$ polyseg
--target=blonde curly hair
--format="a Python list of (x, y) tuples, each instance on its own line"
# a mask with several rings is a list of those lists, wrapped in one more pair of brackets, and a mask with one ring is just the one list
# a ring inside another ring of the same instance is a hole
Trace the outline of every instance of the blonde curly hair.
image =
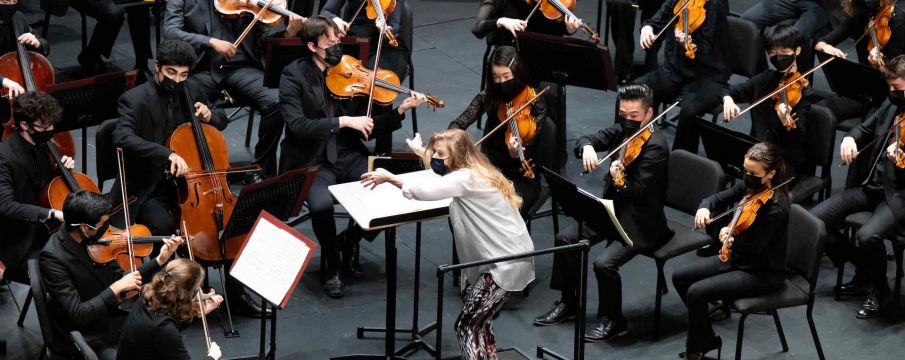
[(142, 287), (142, 296), (149, 309), (157, 313), (167, 315), (180, 322), (187, 322), (200, 313), (194, 299), (200, 283), (205, 276), (205, 272), (202, 266), (196, 262), (188, 259), (180, 258), (171, 261), (162, 269), (154, 275), (152, 282)]

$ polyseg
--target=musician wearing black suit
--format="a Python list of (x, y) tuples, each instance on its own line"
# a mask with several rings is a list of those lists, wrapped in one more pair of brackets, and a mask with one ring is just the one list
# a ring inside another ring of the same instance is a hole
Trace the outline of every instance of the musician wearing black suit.
[[(28, 51), (33, 51), (45, 56), (49, 55), (49, 47), (47, 42), (33, 31), (26, 18), (21, 12), (17, 11), (17, 0), (0, 0), (0, 54), (4, 54), (17, 51), (17, 42), (23, 44)], [(0, 75), (0, 82), (3, 88), (7, 89), (13, 97), (17, 96), (25, 92), (24, 85)]]
[(636, 15), (640, 10), (640, 22), (644, 23), (652, 17), (660, 8), (664, 0), (606, 0), (606, 6), (607, 16), (609, 16), (614, 47), (614, 57), (613, 66), (618, 82), (629, 81), (639, 75), (656, 70), (658, 63), (658, 55), (661, 43), (658, 42), (644, 52), (643, 72), (639, 74), (634, 73), (634, 69), (635, 29)]
[[(191, 82), (197, 85), (205, 100), (212, 101), (221, 97), (221, 90), (225, 90), (231, 97), (244, 104), (249, 104), (260, 116), (258, 139), (254, 153), (254, 163), (260, 165), (265, 176), (273, 176), (277, 170), (277, 149), (283, 130), (283, 121), (280, 115), (278, 90), (264, 87), (263, 82), (265, 65), (264, 52), (267, 39), (278, 37), (295, 37), (303, 26), (303, 18), (292, 16), (287, 26), (279, 25), (272, 27), (258, 22), (238, 46), (233, 45), (252, 20), (247, 16), (234, 19), (226, 19), (214, 10), (213, 1), (195, 0), (169, 0), (168, 4), (163, 26), (163, 36), (168, 39), (181, 39), (192, 45), (200, 58), (199, 64), (192, 71)], [(261, 181), (260, 173), (250, 173), (245, 177), (246, 184)], [(276, 0), (271, 5), (286, 8), (286, 1)], [(236, 0), (243, 3), (248, 0)]]
[(515, 31), (527, 31), (560, 36), (574, 34), (581, 25), (581, 20), (568, 16), (561, 22), (555, 22), (548, 19), (538, 10), (527, 22), (527, 17), (534, 7), (534, 3), (516, 0), (482, 0), (479, 9), (476, 22), (471, 32), (479, 39), (486, 38), (487, 43), (492, 46), (507, 45), (515, 45)]
[[(556, 246), (574, 244), (583, 239), (589, 239), (593, 245), (608, 240), (604, 253), (592, 263), (598, 283), (598, 323), (585, 335), (586, 341), (607, 341), (628, 334), (628, 323), (622, 312), (622, 286), (619, 268), (640, 253), (652, 251), (670, 239), (674, 232), (668, 227), (663, 209), (666, 195), (669, 153), (668, 143), (661, 133), (653, 132), (648, 140), (644, 142), (637, 157), (627, 165), (623, 163), (625, 149), (615, 149), (652, 121), (653, 114), (651, 89), (645, 85), (630, 84), (619, 88), (618, 93), (619, 119), (618, 123), (593, 135), (581, 137), (575, 149), (575, 155), (582, 159), (584, 170), (590, 172), (598, 167), (597, 151), (618, 151), (604, 179), (605, 183), (604, 198), (613, 200), (617, 217), (634, 246), (630, 246), (615, 238), (615, 231), (603, 235), (585, 226), (581, 235), (576, 225), (556, 234)], [(578, 253), (555, 253), (551, 280), (551, 288), (562, 291), (561, 299), (549, 312), (533, 319), (536, 325), (552, 325), (574, 318), (576, 314), (579, 264)], [(623, 175), (624, 182), (620, 185), (613, 179)]]
[[(326, 187), (334, 184), (359, 180), (361, 175), (367, 171), (367, 157), (370, 153), (361, 139), (369, 139), (380, 134), (390, 133), (400, 127), (406, 111), (426, 102), (426, 96), (416, 92), (400, 104), (397, 108), (370, 118), (361, 115), (366, 112), (366, 100), (341, 100), (334, 97), (326, 87), (326, 70), (340, 62), (342, 56), (339, 44), (338, 29), (335, 23), (322, 16), (308, 18), (301, 38), (310, 51), (310, 55), (287, 65), (283, 71), (280, 84), (280, 104), (282, 115), (286, 122), (286, 136), (281, 145), (280, 171), (285, 172), (294, 169), (318, 165), (319, 169), (306, 201), (312, 214), (312, 226), (327, 264), (327, 280), (325, 290), (328, 296), (336, 298), (343, 296), (344, 283), (340, 269), (340, 253), (333, 208), (333, 200)], [(350, 252), (344, 252), (343, 267), (351, 261)]]
[(166, 264), (182, 241), (179, 237), (165, 239), (159, 255), (154, 259), (145, 263), (134, 272), (126, 273), (115, 260), (102, 265), (92, 260), (88, 252), (88, 244), (99, 240), (107, 229), (111, 204), (104, 196), (84, 190), (80, 190), (70, 194), (64, 202), (63, 209), (66, 213), (64, 226), (51, 237), (40, 253), (39, 264), (45, 288), (49, 294), (48, 305), (55, 331), (65, 334), (74, 330), (80, 331), (88, 343), (101, 359), (114, 359), (121, 329), (127, 314), (122, 307), (128, 307), (129, 303), (124, 304), (128, 292), (140, 289), (143, 281), (149, 281), (162, 265)]
[[(905, 170), (896, 166), (894, 157), (902, 151), (896, 143), (894, 126), (905, 109), (905, 54), (888, 61), (885, 68), (890, 92), (889, 98), (864, 122), (847, 133), (840, 144), (840, 153), (843, 163), (852, 165), (856, 158), (869, 164), (869, 170), (854, 183), (859, 184), (829, 198), (812, 209), (811, 213), (825, 222), (829, 236), (826, 252), (838, 266), (849, 260), (858, 268), (854, 278), (836, 290), (843, 294), (861, 294), (868, 292), (867, 298), (855, 316), (863, 319), (876, 317), (885, 310), (890, 299), (890, 292), (887, 282), (887, 264), (884, 240), (905, 241)], [(848, 215), (862, 211), (872, 211), (871, 217), (855, 232), (855, 243), (848, 242), (840, 231)]]
[[(27, 260), (35, 257), (49, 236), (46, 225), (47, 221), (62, 221), (63, 217), (62, 209), (52, 209), (39, 206), (39, 192), (56, 175), (49, 152), (46, 146), (53, 136), (54, 125), (62, 114), (62, 109), (52, 96), (41, 93), (26, 93), (16, 98), (13, 105), (13, 115), (16, 121), (14, 133), (7, 140), (0, 143), (0, 226), (4, 230), (0, 234), (0, 260), (8, 267), (4, 278), (27, 283), (28, 278), (26, 267)], [(68, 169), (74, 167), (74, 160), (63, 155), (63, 163)]]

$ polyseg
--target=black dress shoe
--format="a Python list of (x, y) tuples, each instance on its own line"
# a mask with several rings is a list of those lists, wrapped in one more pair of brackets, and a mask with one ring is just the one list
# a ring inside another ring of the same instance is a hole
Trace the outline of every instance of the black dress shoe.
[(695, 360), (699, 359), (703, 359), (704, 357), (709, 351), (716, 350), (718, 351), (718, 355), (717, 359), (720, 359), (721, 355), (722, 340), (720, 336), (716, 336), (711, 338), (707, 345), (705, 350), (700, 353), (694, 353), (682, 352), (679, 354), (679, 358)]
[(106, 71), (106, 66), (100, 56), (93, 53), (89, 51), (83, 51), (77, 56), (77, 60), (80, 66), (83, 75), (88, 76), (92, 76)]
[(566, 321), (575, 320), (575, 313), (573, 309), (565, 303), (560, 301), (557, 301), (551, 310), (544, 314), (534, 318), (534, 324), (540, 326), (546, 326), (558, 324)]
[(624, 336), (628, 334), (628, 329), (627, 322), (623, 320), (621, 321), (610, 320), (609, 318), (604, 318), (597, 323), (593, 328), (585, 334), (585, 341), (591, 342), (608, 341), (612, 340), (618, 337)]
[[(255, 318), (262, 318), (262, 309), (259, 302), (255, 301), (247, 294), (243, 292), (236, 298), (230, 302), (232, 312), (241, 316)], [(272, 311), (269, 307), (263, 314), (263, 316), (268, 317), (272, 315)]]
[(850, 281), (840, 285), (838, 289), (838, 293), (842, 295), (858, 295), (866, 293), (870, 290), (871, 287), (869, 282), (861, 276), (857, 274)]
[(867, 298), (855, 316), (860, 319), (870, 319), (879, 316), (885, 310), (887, 302), (889, 299), (889, 291), (880, 291), (874, 290), (869, 293)]
[(325, 292), (329, 297), (334, 298), (342, 298), (344, 294), (343, 293), (344, 283), (342, 278), (340, 274), (335, 274), (327, 280), (325, 284)]
[(243, 181), (243, 185), (249, 185), (259, 183), (263, 181), (264, 180), (260, 172), (254, 171), (253, 172), (249, 172), (244, 176)]

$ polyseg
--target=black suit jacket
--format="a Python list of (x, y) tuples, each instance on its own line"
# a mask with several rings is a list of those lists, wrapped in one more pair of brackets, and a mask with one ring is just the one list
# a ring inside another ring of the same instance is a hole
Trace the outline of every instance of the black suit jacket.
[[(180, 94), (173, 121), (169, 119), (168, 99), (159, 93), (155, 81), (151, 80), (124, 93), (119, 99), (118, 110), (119, 118), (112, 135), (113, 145), (124, 149), (128, 194), (137, 198), (132, 207), (134, 216), (138, 216), (137, 211), (150, 196), (158, 184), (165, 179), (164, 171), (169, 169), (168, 157), (173, 151), (163, 145), (177, 125), (190, 121), (191, 115)], [(228, 122), (225, 112), (221, 109), (213, 109), (210, 124), (222, 130)], [(199, 91), (185, 83), (192, 99), (200, 99)], [(112, 192), (114, 200), (120, 199), (118, 181)]]
[(42, 188), (54, 175), (47, 150), (44, 146), (36, 146), (26, 142), (18, 133), (14, 133), (7, 141), (0, 143), (0, 226), (3, 230), (0, 234), (0, 260), (12, 270), (24, 265), (28, 253), (34, 249), (35, 253), (41, 247), (49, 236), (44, 223), (48, 217), (50, 209), (38, 205), (38, 195)]
[[(658, 132), (654, 132), (644, 145), (639, 156), (625, 168), (625, 186), (620, 189), (614, 185), (608, 167), (604, 166), (597, 171), (607, 172), (604, 178), (605, 186), (603, 197), (614, 200), (616, 214), (625, 231), (633, 242), (635, 248), (641, 251), (651, 250), (670, 240), (674, 233), (668, 226), (664, 211), (668, 178), (669, 147), (665, 138)], [(609, 151), (624, 141), (621, 125), (613, 125), (592, 135), (584, 136), (580, 138), (574, 151), (577, 158), (582, 157), (582, 148), (586, 145), (592, 145), (597, 152)]]
[[(155, 360), (159, 359), (178, 360), (192, 360), (179, 332), (190, 324), (179, 322), (169, 315), (155, 312), (149, 309), (144, 301), (138, 301), (131, 310), (122, 330), (119, 348), (117, 352), (117, 359), (128, 360)], [(209, 356), (205, 356), (204, 360), (213, 359)]]
[[(89, 256), (85, 245), (77, 243), (62, 228), (52, 236), (39, 255), (39, 263), (45, 287), (50, 295), (48, 302), (49, 310), (56, 326), (65, 333), (74, 330), (79, 330), (88, 338), (109, 338), (120, 331), (117, 324), (121, 324), (125, 314), (120, 308), (115, 295), (109, 286), (124, 276), (125, 272), (120, 267), (116, 261), (102, 265), (94, 263)], [(142, 276), (143, 282), (148, 283), (160, 267), (155, 259), (144, 264), (138, 270)]]
[[(339, 116), (360, 116), (366, 113), (366, 101), (350, 100), (337, 100), (330, 95), (320, 74), (321, 70), (307, 57), (291, 63), (283, 69), (280, 84), (280, 108), (285, 124), (286, 134), (281, 144), (281, 172), (319, 164), (325, 159), (328, 143), (332, 142), (366, 156), (370, 153), (362, 140), (362, 136), (357, 130), (339, 127)], [(374, 123), (371, 138), (390, 133), (400, 127), (404, 116), (398, 113), (397, 109), (373, 116)], [(327, 100), (335, 111), (332, 117), (327, 114)]]
[[(894, 131), (888, 131), (894, 123), (897, 115), (902, 112), (887, 99), (880, 106), (869, 118), (851, 130), (845, 135), (853, 137), (859, 146), (859, 150), (876, 137), (882, 137), (875, 141), (869, 150), (858, 157), (858, 161), (868, 161), (871, 168), (880, 162), (885, 162), (882, 183), (883, 190), (887, 202), (894, 215), (900, 230), (905, 228), (905, 169), (898, 169), (895, 165), (886, 155), (886, 149), (893, 139)], [(861, 175), (858, 183), (862, 182), (870, 175), (870, 171)]]

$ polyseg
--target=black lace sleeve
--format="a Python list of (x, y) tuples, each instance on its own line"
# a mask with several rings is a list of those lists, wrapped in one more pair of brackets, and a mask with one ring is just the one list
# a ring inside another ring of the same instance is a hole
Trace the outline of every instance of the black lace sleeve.
[(480, 118), (484, 113), (483, 108), (484, 110), (485, 93), (482, 91), (476, 95), (464, 111), (454, 120), (449, 124), (448, 129), (460, 129), (465, 130)]

